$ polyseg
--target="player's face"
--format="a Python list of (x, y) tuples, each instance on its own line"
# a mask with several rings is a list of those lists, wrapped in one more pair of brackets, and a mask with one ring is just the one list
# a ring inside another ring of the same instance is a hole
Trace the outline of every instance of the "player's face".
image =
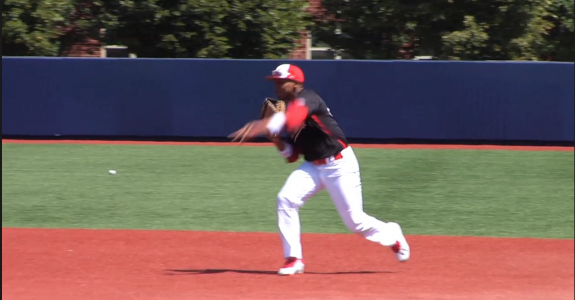
[(297, 89), (297, 83), (292, 81), (286, 80), (276, 80), (275, 83), (275, 91), (278, 98), (278, 99), (283, 100), (291, 100), (294, 96)]

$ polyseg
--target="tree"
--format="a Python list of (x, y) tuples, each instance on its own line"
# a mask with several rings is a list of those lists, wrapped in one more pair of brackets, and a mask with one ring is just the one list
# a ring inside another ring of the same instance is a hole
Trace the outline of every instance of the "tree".
[(53, 56), (58, 55), (61, 47), (61, 41), (60, 39), (70, 25), (74, 9), (74, 2), (67, 0), (56, 0), (46, 1), (38, 0), (34, 1), (30, 0), (4, 0), (2, 6), (2, 55), (30, 55)]
[(91, 9), (100, 21), (100, 26), (107, 29), (106, 43), (126, 45), (140, 57), (197, 58), (277, 58), (284, 57), (297, 47), (296, 41), (301, 38), (300, 33), (312, 23), (308, 13), (305, 9), (308, 4), (307, 0), (282, 1), (278, 0), (256, 0), (252, 1), (232, 0), (149, 0), (105, 1), (93, 1)]
[(408, 41), (406, 23), (402, 20), (399, 12), (400, 6), (396, 1), (368, 0), (356, 0), (352, 1), (336, 0), (323, 0), (322, 4), (324, 11), (318, 16), (314, 30), (314, 35), (320, 40), (334, 48), (342, 50), (352, 57), (366, 59), (392, 59), (397, 58), (398, 52), (402, 44)]
[[(308, 0), (254, 0), (250, 1), (232, 0), (80, 0), (73, 1), (59, 0), (46, 1), (36, 0), (5, 0), (3, 6), (3, 55), (58, 55), (63, 41), (71, 40), (70, 36), (91, 37), (109, 44), (119, 44), (127, 46), (140, 57), (185, 58), (279, 58), (284, 57), (298, 46), (297, 41), (301, 39), (301, 34), (312, 22), (307, 10)], [(106, 34), (102, 40), (101, 29), (106, 29)]]
[(575, 61), (575, 50), (574, 9), (574, 2), (570, 0), (559, 0), (555, 1), (538, 1), (533, 3), (534, 7), (533, 14), (524, 35), (512, 41), (512, 46), (513, 56), (518, 59), (541, 60)]
[[(354, 1), (334, 0), (322, 0), (326, 12), (316, 21), (317, 33), (321, 39), (335, 48), (342, 49), (356, 58), (371, 59), (389, 59), (402, 58), (401, 51), (411, 47), (417, 55), (431, 55), (444, 59), (471, 60), (504, 60), (513, 59), (536, 60), (564, 60), (573, 61), (573, 0), (487, 0), (477, 1), (433, 0), (411, 0), (407, 1), (391, 0), (358, 0)], [(334, 30), (339, 26), (341, 30), (341, 35), (334, 34)]]
[[(443, 36), (444, 45), (442, 57), (457, 59), (494, 59), (517, 60), (556, 60), (573, 61), (573, 1), (570, 2), (571, 10), (570, 14), (565, 6), (570, 1), (560, 0), (550, 0), (546, 1), (538, 0), (502, 0), (498, 1), (490, 1), (495, 5), (490, 8), (473, 6), (476, 14), (464, 16), (464, 28), (450, 33)], [(568, 26), (570, 20), (572, 26)]]

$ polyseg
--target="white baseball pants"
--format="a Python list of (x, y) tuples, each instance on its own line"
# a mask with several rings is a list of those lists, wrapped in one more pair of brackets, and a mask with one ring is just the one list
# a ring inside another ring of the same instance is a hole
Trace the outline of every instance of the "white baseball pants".
[(344, 223), (351, 231), (361, 235), (368, 240), (386, 246), (394, 246), (398, 240), (396, 232), (388, 228), (388, 224), (366, 214), (363, 210), (363, 204), (362, 187), (359, 164), (354, 152), (350, 146), (342, 151), (343, 158), (339, 160), (333, 160), (324, 166), (318, 166), (306, 161), (289, 176), (284, 186), (278, 195), (277, 203), (279, 227), (285, 258), (303, 258), (303, 253), (301, 241), (301, 228), (299, 210), (310, 198), (322, 190), (326, 188)]

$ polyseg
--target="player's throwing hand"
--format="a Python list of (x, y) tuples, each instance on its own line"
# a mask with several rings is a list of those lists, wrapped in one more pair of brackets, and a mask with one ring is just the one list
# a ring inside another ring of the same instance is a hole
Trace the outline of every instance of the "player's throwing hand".
[(247, 123), (246, 125), (239, 130), (229, 135), (228, 138), (232, 138), (232, 142), (238, 142), (242, 143), (250, 140), (256, 137), (264, 135), (269, 135), (269, 132), (266, 126), (267, 124), (267, 120), (256, 120)]

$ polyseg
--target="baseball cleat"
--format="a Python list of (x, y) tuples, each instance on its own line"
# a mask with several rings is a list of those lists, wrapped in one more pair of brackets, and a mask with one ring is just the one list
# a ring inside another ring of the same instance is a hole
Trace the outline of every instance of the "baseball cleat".
[(400, 225), (395, 223), (391, 223), (391, 225), (395, 227), (398, 232), (398, 239), (397, 243), (393, 246), (392, 247), (393, 252), (396, 254), (397, 258), (400, 262), (406, 262), (410, 259), (411, 255), (411, 252), (410, 247), (404, 235)]
[(278, 274), (284, 276), (289, 276), (299, 274), (303, 274), (304, 272), (305, 267), (304, 263), (302, 259), (291, 258), (286, 261), (286, 262), (285, 266), (279, 270)]

